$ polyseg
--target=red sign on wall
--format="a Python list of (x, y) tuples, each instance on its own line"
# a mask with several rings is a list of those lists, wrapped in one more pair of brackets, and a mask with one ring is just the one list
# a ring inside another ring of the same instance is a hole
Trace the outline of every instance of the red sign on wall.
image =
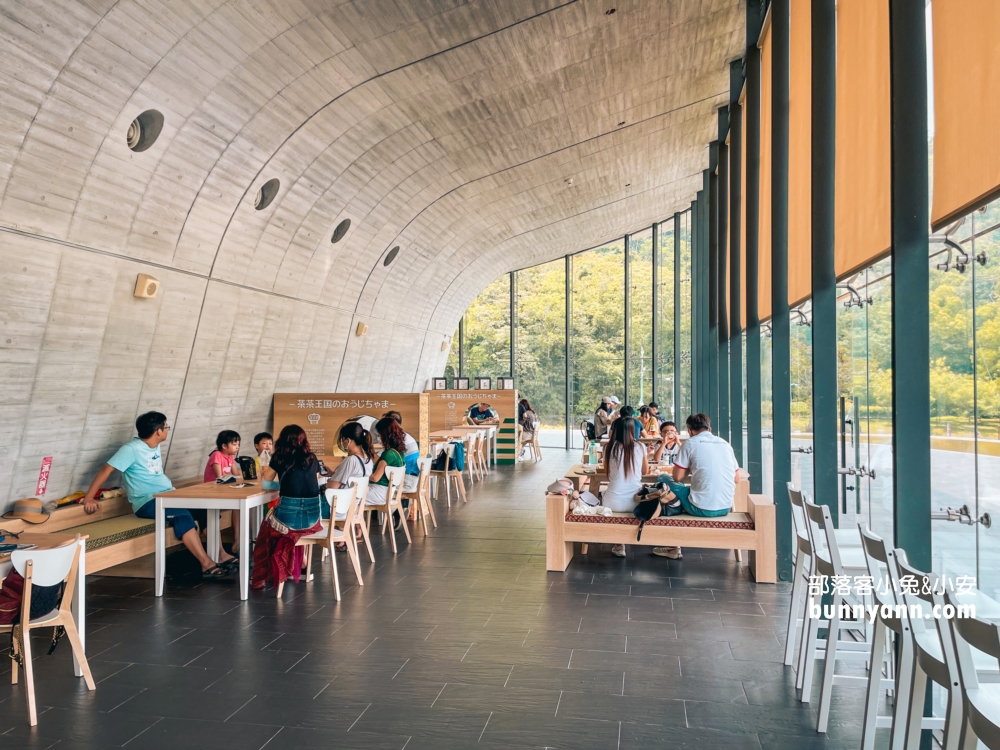
[(36, 488), (36, 496), (41, 496), (45, 494), (49, 478), (52, 461), (52, 456), (43, 458)]

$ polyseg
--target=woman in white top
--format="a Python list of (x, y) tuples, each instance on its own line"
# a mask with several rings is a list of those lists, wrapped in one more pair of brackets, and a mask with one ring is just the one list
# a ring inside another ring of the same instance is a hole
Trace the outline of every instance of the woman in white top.
[[(338, 447), (348, 454), (333, 473), (332, 477), (327, 483), (327, 488), (338, 489), (347, 487), (350, 479), (356, 477), (371, 477), (374, 465), (374, 452), (371, 434), (358, 422), (349, 422), (341, 428), (338, 438)], [(336, 512), (336, 520), (345, 520), (348, 508), (337, 507)]]
[[(605, 450), (605, 458), (608, 475), (608, 485), (602, 495), (602, 505), (616, 512), (631, 512), (637, 504), (634, 496), (642, 489), (642, 476), (649, 472), (647, 453), (644, 445), (635, 439), (635, 426), (633, 417), (620, 417), (611, 424), (609, 440)], [(625, 556), (625, 545), (614, 545), (611, 553), (621, 558)]]

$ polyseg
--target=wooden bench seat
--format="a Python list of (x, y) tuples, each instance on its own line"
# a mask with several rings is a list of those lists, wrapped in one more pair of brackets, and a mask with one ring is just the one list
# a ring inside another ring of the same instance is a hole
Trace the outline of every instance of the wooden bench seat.
[(760, 583), (776, 583), (776, 569), (775, 506), (765, 495), (751, 495), (738, 485), (733, 511), (724, 517), (704, 518), (683, 514), (667, 518), (660, 518), (647, 522), (643, 528), (641, 540), (636, 540), (639, 520), (627, 513), (614, 513), (611, 517), (575, 515), (569, 511), (569, 495), (546, 494), (546, 558), (548, 571), (565, 571), (574, 556), (574, 543), (638, 544), (645, 546), (673, 546), (741, 550), (749, 550), (748, 564), (755, 580)]
[[(30, 531), (34, 533), (77, 533), (87, 536), (87, 574), (102, 572), (106, 575), (152, 578), (154, 574), (155, 520), (136, 517), (125, 495), (102, 500), (96, 513), (87, 515), (82, 504), (73, 504), (55, 509), (46, 522), (36, 525), (13, 519), (3, 521), (3, 527), (12, 531)], [(173, 529), (168, 527), (165, 535), (167, 549), (182, 544), (173, 533)], [(231, 513), (223, 510), (220, 520), (221, 529), (231, 526)], [(201, 483), (201, 477), (176, 483), (178, 488)]]

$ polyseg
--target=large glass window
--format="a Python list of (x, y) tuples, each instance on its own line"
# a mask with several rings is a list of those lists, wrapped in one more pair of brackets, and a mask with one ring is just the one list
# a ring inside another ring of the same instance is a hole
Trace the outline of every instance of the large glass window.
[(629, 306), (629, 379), (627, 391), (627, 401), (637, 408), (651, 400), (653, 367), (652, 362), (652, 237), (651, 228), (629, 236), (628, 288)]
[(528, 399), (541, 421), (540, 443), (544, 446), (565, 447), (565, 389), (566, 385), (565, 368), (565, 259), (561, 258), (555, 261), (516, 272), (516, 340), (515, 381), (520, 397)]
[(790, 331), (790, 396), (792, 441), (792, 483), (811, 497), (815, 496), (813, 478), (812, 377), (811, 304), (807, 302), (792, 311)]
[[(570, 347), (572, 365), (571, 388), (571, 424), (578, 426), (582, 421), (591, 419), (602, 397), (613, 395), (622, 398), (624, 391), (624, 251), (623, 240), (572, 256)], [(574, 445), (582, 447), (582, 432), (574, 428)]]
[(485, 288), (469, 307), (464, 317), (464, 337), (466, 376), (472, 379), (479, 377), (490, 377), (495, 385), (497, 377), (510, 376), (510, 276), (506, 274)]
[(680, 294), (680, 308), (681, 346), (680, 354), (681, 392), (681, 401), (676, 420), (679, 426), (683, 426), (683, 421), (692, 411), (692, 323), (691, 248), (691, 211), (682, 214), (679, 247), (681, 255)]
[(657, 265), (657, 286), (654, 292), (657, 303), (657, 360), (656, 364), (657, 382), (656, 394), (660, 414), (676, 421), (673, 410), (674, 386), (674, 261), (675, 254), (674, 241), (674, 223), (672, 219), (659, 225), (659, 233)]

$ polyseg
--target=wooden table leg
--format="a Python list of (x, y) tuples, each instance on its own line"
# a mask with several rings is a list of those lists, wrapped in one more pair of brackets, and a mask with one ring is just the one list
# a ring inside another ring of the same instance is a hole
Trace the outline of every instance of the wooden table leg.
[(240, 598), (245, 601), (248, 597), (249, 583), (249, 550), (251, 546), (249, 538), (249, 522), (250, 508), (239, 514), (240, 520), (240, 537), (241, 541), (239, 551)]
[[(80, 540), (79, 544), (81, 548), (79, 558), (75, 588), (71, 609), (76, 625), (81, 646), (81, 650), (85, 653), (86, 625), (85, 621), (86, 611), (85, 585), (86, 569), (86, 540)], [(84, 675), (74, 651), (73, 659), (74, 673), (78, 678)]]
[(162, 498), (157, 498), (155, 509), (155, 528), (154, 532), (155, 538), (155, 597), (162, 597), (163, 593), (165, 573), (165, 510)]

